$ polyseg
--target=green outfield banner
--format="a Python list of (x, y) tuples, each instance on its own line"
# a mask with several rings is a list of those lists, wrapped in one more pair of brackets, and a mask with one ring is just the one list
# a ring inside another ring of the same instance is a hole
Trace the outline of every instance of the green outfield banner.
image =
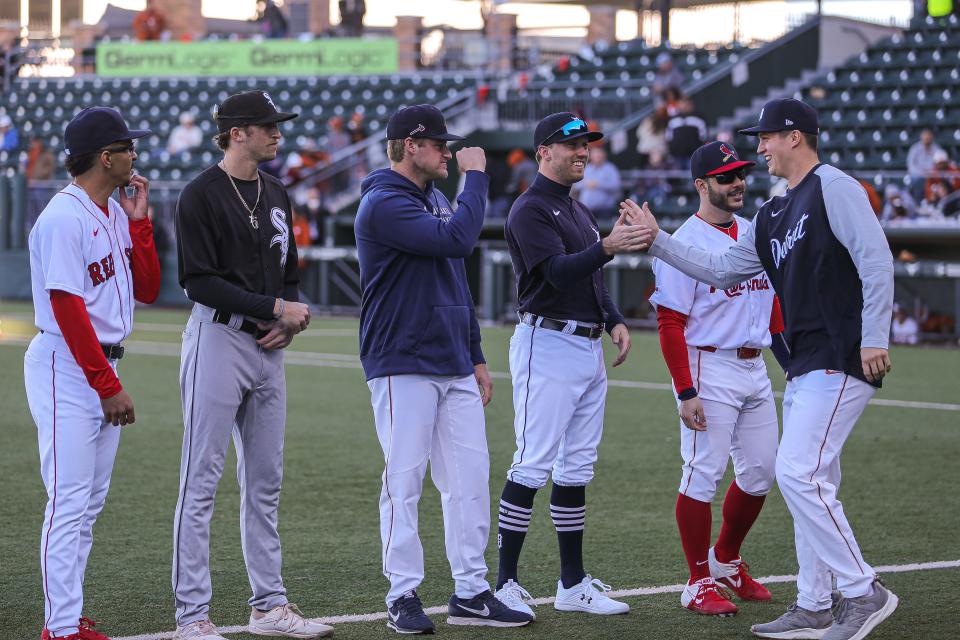
[(104, 77), (125, 77), (272, 76), (299, 75), (303, 76), (357, 74), (364, 75), (392, 73), (398, 71), (398, 48), (396, 39), (337, 38), (307, 41), (279, 40), (226, 42), (189, 42), (100, 43), (96, 48), (96, 73)]

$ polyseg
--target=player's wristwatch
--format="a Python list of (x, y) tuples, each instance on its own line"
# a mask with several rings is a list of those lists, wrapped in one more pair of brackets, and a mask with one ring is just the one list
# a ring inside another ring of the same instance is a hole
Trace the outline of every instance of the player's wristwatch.
[(679, 392), (677, 396), (679, 400), (684, 401), (689, 400), (694, 398), (698, 396), (697, 390), (693, 387), (689, 387)]

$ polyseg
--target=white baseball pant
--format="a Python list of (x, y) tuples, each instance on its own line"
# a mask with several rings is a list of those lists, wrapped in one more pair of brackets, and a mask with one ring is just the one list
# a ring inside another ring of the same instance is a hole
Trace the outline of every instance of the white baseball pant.
[[(594, 339), (519, 323), (511, 339), (509, 355), (515, 417), (516, 451), (507, 477), (510, 481), (535, 489), (544, 487), (552, 472), (554, 483), (563, 486), (586, 486), (593, 478), (598, 446), (602, 435), (607, 379), (601, 338)], [(576, 323), (568, 321), (567, 330), (576, 330)]]
[(489, 589), (484, 553), (487, 546), (490, 522), (489, 465), (483, 406), (475, 376), (441, 376), (409, 374), (379, 377), (368, 381), (378, 438), (385, 457), (380, 504), (383, 574), (391, 583), (385, 600), (388, 606), (407, 591), (418, 587), (424, 579), (423, 551), (418, 532), (418, 509), (424, 476), (429, 461), (433, 482), (441, 494), (446, 550), (458, 597), (470, 598)]
[(864, 596), (871, 592), (875, 572), (864, 560), (837, 495), (841, 476), (840, 457), (844, 443), (875, 391), (871, 385), (843, 373), (818, 370), (796, 377), (787, 383), (784, 399), (784, 428), (776, 463), (776, 476), (778, 484), (794, 520), (797, 557), (799, 566), (798, 585), (798, 605), (809, 610), (822, 610), (831, 607), (831, 574), (836, 577), (838, 590), (847, 598)]
[(726, 470), (728, 459), (732, 459), (738, 486), (746, 493), (757, 496), (767, 495), (774, 481), (778, 433), (777, 414), (770, 382), (763, 358), (739, 359), (735, 350), (703, 351), (691, 346), (688, 350), (692, 377), (702, 403), (707, 423), (706, 431), (694, 431), (680, 422), (681, 453), (683, 464), (679, 493), (702, 502), (711, 502)]
[(41, 536), (40, 555), (45, 605), (44, 627), (56, 636), (76, 634), (83, 607), (83, 584), (86, 565), (91, 550), (93, 526), (105, 503), (120, 437), (120, 427), (105, 422), (99, 396), (91, 387), (62, 337), (51, 333), (40, 333), (32, 340), (24, 358), (24, 377), (28, 403), (37, 428), (42, 478), (48, 495)]

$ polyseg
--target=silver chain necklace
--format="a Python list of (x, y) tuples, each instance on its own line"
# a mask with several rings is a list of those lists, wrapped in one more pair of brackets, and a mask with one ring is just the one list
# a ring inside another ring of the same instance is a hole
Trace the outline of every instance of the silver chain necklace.
[(249, 219), (251, 224), (254, 229), (259, 229), (259, 224), (255, 212), (258, 206), (261, 195), (261, 179), (258, 170), (257, 177), (257, 197), (253, 208), (249, 207), (239, 190), (233, 178), (226, 169), (223, 160), (217, 164), (224, 172), (227, 176), (234, 190), (242, 205), (249, 215)]

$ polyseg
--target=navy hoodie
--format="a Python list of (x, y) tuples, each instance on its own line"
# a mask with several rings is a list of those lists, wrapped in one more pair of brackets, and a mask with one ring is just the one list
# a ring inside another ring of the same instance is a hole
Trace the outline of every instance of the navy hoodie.
[(468, 170), (455, 214), (446, 197), (430, 183), (424, 190), (391, 168), (372, 172), (361, 182), (362, 196), (355, 222), (355, 230), (362, 290), (360, 330), (360, 358), (367, 380), (389, 375), (410, 374), (465, 376), (474, 373), (474, 365), (485, 362), (480, 345), (481, 338), (473, 301), (467, 284), (464, 260), (472, 251), (482, 230), (489, 179), (484, 172)]

